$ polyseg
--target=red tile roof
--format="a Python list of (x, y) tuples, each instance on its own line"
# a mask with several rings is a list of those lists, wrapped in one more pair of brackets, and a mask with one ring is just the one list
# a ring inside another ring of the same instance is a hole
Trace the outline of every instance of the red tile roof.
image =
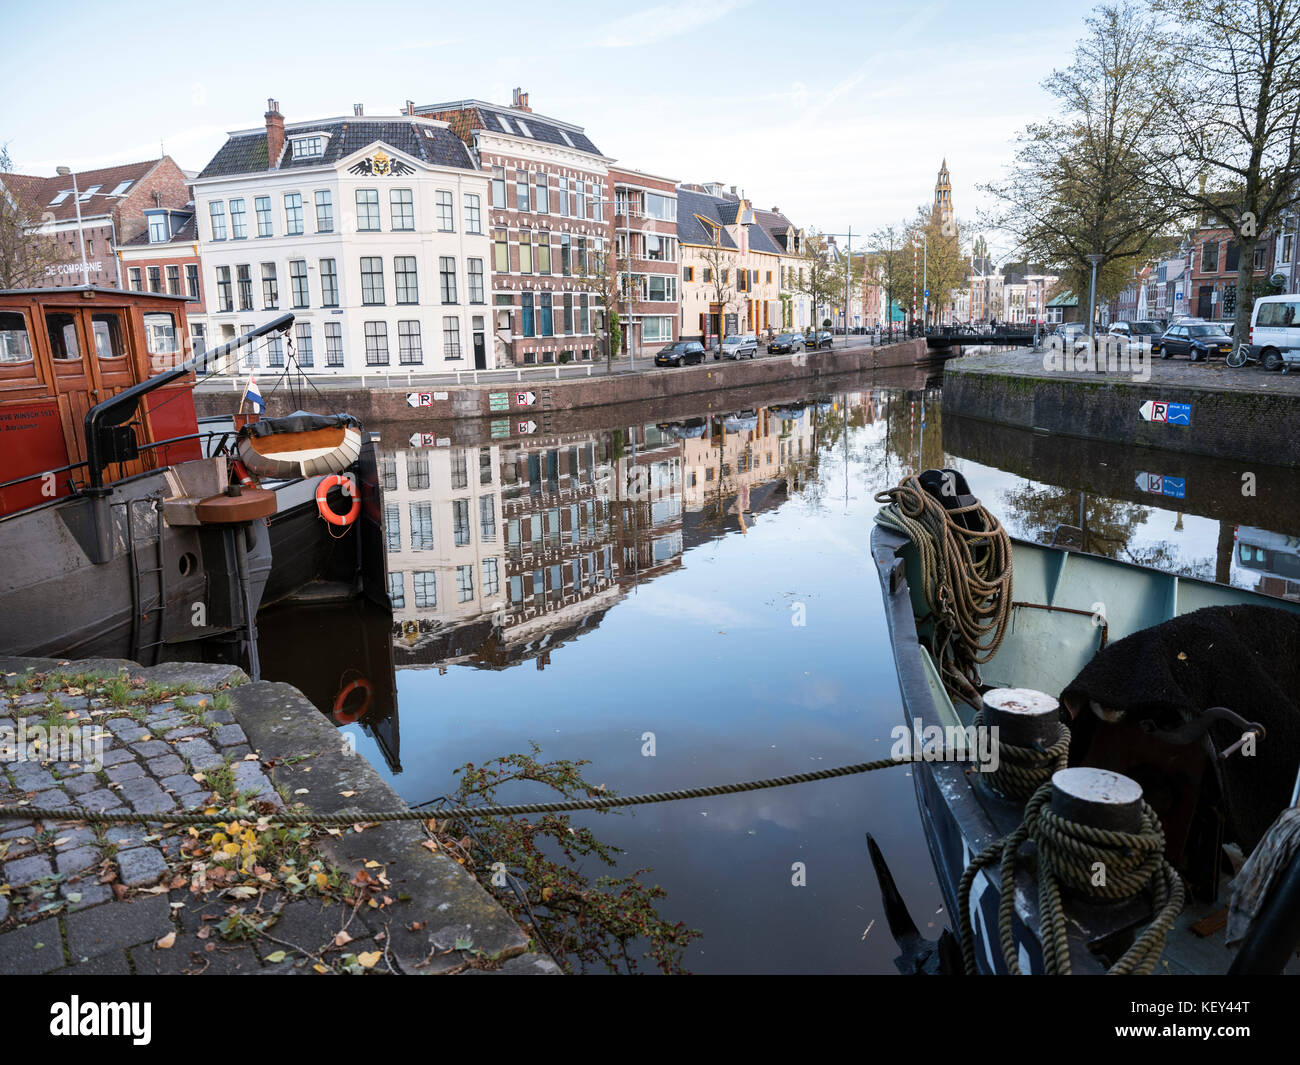
[[(83, 198), (90, 188), (99, 186), (99, 191), (81, 201), (82, 218), (107, 214), (121, 198), (111, 195), (123, 181), (130, 181), (131, 185), (122, 193), (127, 194), (160, 163), (160, 158), (145, 161), (79, 172), (75, 176), (78, 190)], [(64, 221), (76, 218), (76, 201), (71, 194), (72, 176), (40, 176), (0, 173), (0, 183), (15, 194), (28, 200), (31, 208), (40, 213), (51, 212), (55, 221)], [(58, 194), (66, 190), (69, 194), (58, 204), (51, 203)]]

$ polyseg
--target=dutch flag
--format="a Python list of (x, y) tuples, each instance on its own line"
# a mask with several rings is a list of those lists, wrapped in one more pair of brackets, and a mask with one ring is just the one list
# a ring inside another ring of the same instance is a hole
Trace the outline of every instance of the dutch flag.
[(261, 414), (264, 408), (263, 400), (255, 379), (255, 372), (250, 372), (250, 377), (241, 402), (246, 401), (252, 405), (254, 413)]

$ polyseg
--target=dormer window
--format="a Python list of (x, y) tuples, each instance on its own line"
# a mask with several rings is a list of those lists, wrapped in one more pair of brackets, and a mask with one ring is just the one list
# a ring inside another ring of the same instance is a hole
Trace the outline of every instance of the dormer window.
[(292, 151), (295, 159), (319, 159), (323, 157), (325, 148), (326, 136), (322, 134), (315, 134), (308, 136), (292, 138)]
[(169, 215), (165, 212), (147, 212), (149, 243), (166, 243), (170, 238)]

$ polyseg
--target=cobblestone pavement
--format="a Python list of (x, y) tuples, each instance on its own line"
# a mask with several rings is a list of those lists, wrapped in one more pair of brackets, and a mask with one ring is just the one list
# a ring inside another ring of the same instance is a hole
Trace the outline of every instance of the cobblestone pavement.
[[(297, 830), (291, 845), (297, 861), (268, 860), (255, 834), (245, 862), (239, 853), (242, 828), (216, 837), (216, 826), (114, 825), (0, 819), (0, 974), (155, 974), (407, 971), (393, 965), (388, 939), (393, 922), (376, 922), (370, 910), (398, 903), (387, 894), (386, 865), (366, 860), (341, 871), (313, 847), (297, 845), (311, 830)], [(160, 691), (157, 685), (81, 678), (29, 692), (30, 674), (0, 673), (0, 804), (156, 813), (230, 806), (230, 799), (265, 813), (284, 806), (288, 788), (279, 794), (237, 720), (229, 690)], [(431, 961), (419, 971), (456, 971), (470, 968), (459, 936), (446, 932), (447, 943), (417, 944)], [(53, 727), (87, 729), (79, 735), (92, 738), (77, 759), (51, 747)], [(550, 961), (528, 953), (500, 965), (506, 972), (552, 972)], [(393, 914), (403, 934), (424, 927), (408, 914)], [(379, 846), (382, 828), (365, 840)]]

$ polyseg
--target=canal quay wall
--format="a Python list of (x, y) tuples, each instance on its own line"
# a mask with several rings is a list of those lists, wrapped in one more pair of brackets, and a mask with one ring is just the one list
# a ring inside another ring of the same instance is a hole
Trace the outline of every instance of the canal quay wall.
[[(322, 865), (375, 901), (358, 907), (338, 896), (309, 894), (268, 868), (245, 902), (228, 891), (252, 874), (220, 878), (212, 857), (198, 875), (188, 826), (51, 822), (36, 819), (0, 821), (0, 974), (127, 974), (374, 972), (424, 973), (487, 972), (558, 974), (554, 961), (529, 951), (529, 937), (468, 871), (435, 846), (418, 820), (336, 828), (311, 840)], [(296, 689), (283, 683), (252, 682), (235, 666), (175, 662), (149, 668), (115, 658), (78, 661), (0, 657), (0, 737), (19, 750), (0, 761), (0, 803), (155, 814), (225, 805), (215, 783), (222, 773), (242, 797), (280, 809), (290, 802), (314, 813), (407, 810), (400, 798), (339, 731)], [(56, 717), (60, 724), (99, 737), (72, 760), (44, 760), (21, 740)], [(235, 904), (246, 912), (238, 937), (220, 933)], [(130, 699), (107, 697), (107, 680), (121, 676), (131, 685)], [(300, 858), (300, 880), (315, 876)]]
[(1136, 380), (1131, 373), (1044, 369), (1044, 354), (1021, 350), (953, 359), (944, 367), (943, 412), (1052, 434), (1185, 452), (1224, 459), (1286, 467), (1300, 466), (1300, 378), (1266, 373), (1255, 366), (1233, 371), (1220, 360), (1196, 364), (1184, 359), (1150, 359), (1148, 380)]
[[(345, 411), (359, 418), (363, 424), (444, 421), (455, 419), (518, 419), (538, 421), (541, 414), (635, 403), (662, 404), (673, 399), (745, 387), (801, 382), (815, 387), (819, 381), (840, 375), (897, 366), (910, 366), (930, 358), (924, 339), (917, 338), (889, 345), (836, 348), (787, 356), (764, 356), (750, 360), (718, 361), (708, 359), (699, 367), (655, 368), (633, 373), (604, 374), (601, 362), (592, 363), (590, 376), (538, 377), (536, 367), (520, 368), (522, 380), (510, 373), (484, 371), (485, 384), (469, 384), (474, 371), (463, 372), (464, 383), (421, 383), (420, 374), (412, 375), (411, 384), (393, 384), (402, 374), (376, 376), (385, 386), (331, 385), (329, 378), (312, 378), (333, 410)], [(228, 415), (238, 404), (238, 394), (221, 389), (196, 390), (195, 401), (199, 416)], [(297, 406), (288, 390), (271, 392), (264, 380), (262, 388), (268, 417), (290, 414)], [(408, 399), (413, 394), (419, 397), (414, 406)]]

